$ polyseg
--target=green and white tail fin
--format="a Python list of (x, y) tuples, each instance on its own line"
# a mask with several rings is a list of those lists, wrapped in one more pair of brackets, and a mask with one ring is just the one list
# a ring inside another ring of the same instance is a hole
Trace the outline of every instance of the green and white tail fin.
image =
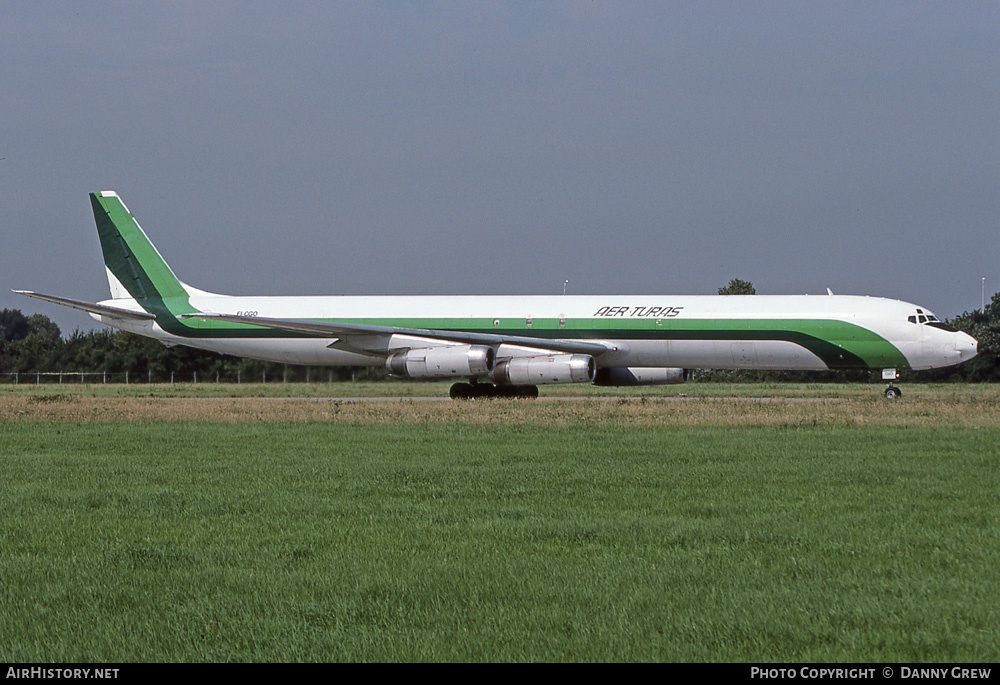
[(185, 298), (203, 292), (186, 285), (178, 279), (146, 235), (115, 191), (101, 191), (90, 195), (96, 224), (102, 249), (110, 287), (112, 299), (133, 299), (140, 302)]

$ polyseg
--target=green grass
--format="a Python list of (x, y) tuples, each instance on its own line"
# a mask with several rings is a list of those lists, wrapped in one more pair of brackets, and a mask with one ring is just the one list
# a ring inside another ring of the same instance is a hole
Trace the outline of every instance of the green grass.
[[(447, 397), (452, 381), (393, 380), (381, 382), (288, 383), (166, 383), (98, 384), (73, 382), (36, 384), (32, 383), (0, 384), (0, 397), (51, 395), (98, 397), (152, 397), (161, 398), (180, 397), (289, 397), (293, 398), (410, 397)], [(885, 385), (878, 383), (720, 383), (695, 382), (676, 385), (644, 387), (599, 387), (587, 384), (545, 385), (539, 387), (541, 397), (636, 397), (656, 398), (699, 397), (752, 398), (758, 397), (861, 398), (880, 398)], [(951, 383), (912, 383), (902, 382), (904, 397), (986, 397), (1000, 398), (1000, 385)]]
[(740, 405), (737, 425), (656, 423), (613, 404), (598, 411), (579, 403), (438, 404), (411, 414), (373, 408), (338, 419), (297, 421), (44, 420), (0, 413), (1, 519), (0, 657), (13, 662), (474, 660), (479, 661), (993, 661), (1000, 650), (999, 426), (928, 420), (926, 407), (880, 410), (913, 413), (911, 422), (854, 425), (848, 416), (883, 404), (859, 400), (779, 425), (757, 425), (739, 412), (781, 412), (771, 405)]

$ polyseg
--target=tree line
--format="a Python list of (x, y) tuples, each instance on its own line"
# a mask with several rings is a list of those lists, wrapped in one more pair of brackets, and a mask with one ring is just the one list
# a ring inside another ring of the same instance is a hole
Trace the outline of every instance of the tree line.
[(3, 309), (0, 313), (0, 374), (4, 374), (0, 381), (8, 382), (15, 373), (29, 378), (32, 374), (73, 373), (109, 374), (118, 382), (128, 373), (130, 378), (142, 383), (149, 379), (164, 381), (174, 378), (179, 382), (188, 382), (196, 378), (202, 381), (215, 380), (253, 382), (281, 380), (292, 381), (319, 380), (369, 380), (386, 378), (386, 372), (382, 368), (320, 367), (307, 367), (246, 359), (183, 346), (168, 347), (153, 339), (122, 331), (108, 329), (85, 331), (77, 329), (64, 338), (58, 326), (46, 316), (39, 314), (27, 316), (18, 310)]
[[(380, 380), (388, 377), (382, 367), (307, 367), (239, 358), (183, 346), (167, 347), (158, 341), (131, 333), (109, 329), (85, 331), (76, 330), (64, 338), (57, 324), (42, 314), (25, 315), (19, 310), (3, 309), (0, 313), (0, 373), (6, 381), (13, 373), (26, 375), (57, 372), (129, 374), (138, 381), (146, 379), (188, 381), (196, 377), (206, 381), (218, 378), (228, 381), (243, 379), (247, 382), (279, 380), (294, 381), (317, 380)], [(979, 340), (979, 356), (959, 366), (913, 373), (915, 378), (932, 381), (1000, 382), (1000, 295), (998, 291), (983, 309), (965, 313), (945, 322)], [(871, 380), (873, 371), (850, 372), (705, 371), (697, 373), (696, 378), (721, 381), (788, 381)], [(752, 283), (734, 278), (719, 294), (754, 294)]]

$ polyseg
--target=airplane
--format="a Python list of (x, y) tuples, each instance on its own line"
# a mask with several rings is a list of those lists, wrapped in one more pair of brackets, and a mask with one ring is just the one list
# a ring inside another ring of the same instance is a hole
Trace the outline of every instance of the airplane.
[(406, 378), (456, 378), (449, 395), (454, 399), (489, 397), (537, 397), (539, 384), (580, 383), (619, 386), (674, 384), (688, 380), (692, 369), (827, 370), (881, 368), (888, 383), (885, 398), (898, 399), (902, 391), (893, 383), (897, 368), (928, 369), (958, 364), (976, 356), (978, 341), (938, 320), (927, 308), (880, 297), (828, 295), (655, 296), (651, 295), (535, 296), (226, 296), (191, 287), (177, 278), (115, 191), (103, 191), (90, 194), (112, 298), (94, 303), (22, 290), (13, 292), (84, 311), (103, 324), (175, 345), (180, 344), (236, 356), (302, 365), (384, 366), (392, 376)]

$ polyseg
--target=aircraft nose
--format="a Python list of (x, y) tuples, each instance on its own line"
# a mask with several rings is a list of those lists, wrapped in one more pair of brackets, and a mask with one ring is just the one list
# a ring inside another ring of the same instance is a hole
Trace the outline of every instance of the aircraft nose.
[(958, 353), (961, 360), (963, 361), (974, 358), (978, 353), (978, 341), (970, 335), (961, 331), (955, 340), (955, 348)]

